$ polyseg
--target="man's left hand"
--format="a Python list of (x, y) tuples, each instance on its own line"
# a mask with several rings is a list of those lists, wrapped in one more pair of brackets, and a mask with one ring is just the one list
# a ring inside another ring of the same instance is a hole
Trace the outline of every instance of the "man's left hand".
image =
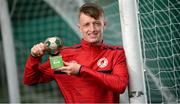
[(57, 69), (60, 70), (62, 72), (64, 72), (69, 75), (75, 75), (79, 74), (79, 72), (81, 65), (77, 63), (73, 62), (63, 62), (64, 64), (64, 66), (60, 68)]

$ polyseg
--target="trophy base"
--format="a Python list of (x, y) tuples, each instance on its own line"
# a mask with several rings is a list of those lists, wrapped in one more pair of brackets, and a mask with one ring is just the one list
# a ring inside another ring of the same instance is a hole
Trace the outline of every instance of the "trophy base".
[(59, 56), (50, 56), (50, 61), (51, 69), (54, 69), (55, 70), (65, 65), (63, 63), (62, 57), (58, 55)]

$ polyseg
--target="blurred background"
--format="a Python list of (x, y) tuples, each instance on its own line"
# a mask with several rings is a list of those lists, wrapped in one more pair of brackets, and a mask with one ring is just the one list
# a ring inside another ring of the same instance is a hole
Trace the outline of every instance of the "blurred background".
[[(104, 33), (104, 41), (109, 44), (116, 45), (123, 45), (121, 33), (121, 26), (120, 19), (119, 4), (118, 0), (48, 0), (6, 0), (8, 5), (10, 20), (12, 27), (13, 38), (15, 51), (15, 55), (18, 75), (18, 85), (20, 92), (20, 101), (23, 103), (46, 103), (59, 103), (57, 102), (64, 103), (63, 97), (59, 91), (59, 89), (54, 80), (50, 83), (46, 84), (42, 84), (31, 86), (27, 86), (23, 85), (22, 80), (23, 72), (25, 63), (30, 53), (30, 50), (33, 45), (43, 41), (47, 38), (53, 36), (57, 36), (63, 39), (64, 45), (68, 46), (79, 43), (81, 39), (81, 35), (78, 30), (76, 25), (77, 23), (77, 12), (79, 7), (85, 2), (94, 2), (102, 6), (105, 12), (107, 22), (107, 26)], [(147, 97), (148, 103), (167, 103), (169, 102), (180, 103), (180, 33), (180, 0), (136, 0), (138, 7), (138, 20), (141, 39), (141, 47), (143, 59), (143, 64), (145, 72), (146, 87)], [(9, 102), (8, 87), (4, 54), (4, 49), (2, 41), (2, 34), (0, 31), (0, 99), (0, 103), (5, 103)], [(44, 62), (48, 56), (47, 56), (43, 58)]]

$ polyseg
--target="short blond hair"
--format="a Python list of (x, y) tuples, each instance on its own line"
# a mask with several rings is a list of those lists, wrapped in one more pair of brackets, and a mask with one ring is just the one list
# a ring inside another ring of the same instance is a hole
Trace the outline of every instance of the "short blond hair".
[(102, 8), (96, 4), (94, 3), (86, 3), (82, 5), (79, 9), (79, 16), (80, 18), (80, 14), (83, 13), (89, 16), (95, 18), (93, 19), (97, 19), (101, 17), (102, 16), (104, 16), (104, 12)]

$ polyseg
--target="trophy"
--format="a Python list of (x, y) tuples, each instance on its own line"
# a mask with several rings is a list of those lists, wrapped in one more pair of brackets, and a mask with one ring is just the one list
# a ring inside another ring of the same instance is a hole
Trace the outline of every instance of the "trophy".
[(60, 49), (63, 45), (63, 43), (61, 39), (57, 37), (49, 37), (51, 38), (47, 38), (44, 43), (46, 47), (46, 49), (49, 55), (51, 68), (55, 70), (63, 66), (64, 66), (63, 63), (62, 56), (60, 54)]

